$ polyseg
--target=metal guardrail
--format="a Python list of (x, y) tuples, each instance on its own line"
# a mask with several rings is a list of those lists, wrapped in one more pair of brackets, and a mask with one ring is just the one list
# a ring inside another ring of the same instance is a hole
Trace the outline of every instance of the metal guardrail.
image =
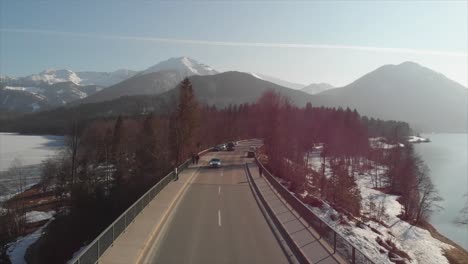
[(307, 259), (300, 249), (290, 236), (287, 231), (281, 223), (279, 219), (269, 206), (264, 197), (261, 193), (251, 174), (250, 169), (247, 163), (245, 164), (246, 168), (248, 177), (252, 184), (253, 188), (257, 194), (263, 206), (273, 222), (273, 223), (281, 235), (284, 240), (296, 259), (301, 263), (308, 263)]
[(323, 219), (317, 215), (311, 210), (300, 200), (277, 180), (274, 177), (255, 156), (255, 160), (258, 166), (262, 168), (265, 177), (276, 190), (288, 203), (307, 223), (313, 227), (320, 237), (327, 241), (333, 249), (333, 253), (337, 253), (347, 261), (353, 264), (376, 264), (367, 255), (354, 246), (354, 245), (331, 226)]
[[(72, 264), (95, 264), (104, 253), (125, 230), (133, 221), (136, 217), (164, 187), (174, 180), (175, 176), (175, 172), (173, 171), (167, 175), (144, 194), (124, 212), (109, 226), (94, 239), (82, 252), (67, 263)], [(190, 165), (191, 159), (189, 159), (176, 168), (179, 173)], [(209, 151), (211, 148), (203, 151), (197, 154), (201, 155)]]

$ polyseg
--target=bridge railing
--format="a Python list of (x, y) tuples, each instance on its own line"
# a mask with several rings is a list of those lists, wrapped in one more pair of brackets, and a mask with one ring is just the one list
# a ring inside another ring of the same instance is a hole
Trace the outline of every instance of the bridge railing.
[(311, 226), (313, 227), (320, 237), (327, 241), (329, 245), (333, 248), (333, 253), (337, 253), (350, 263), (355, 264), (376, 264), (373, 260), (363, 252), (357, 248), (354, 244), (343, 236), (323, 219), (317, 215), (305, 204), (292, 193), (275, 178), (264, 166), (258, 159), (256, 155), (255, 160), (257, 165), (261, 167), (264, 173), (263, 174), (268, 181), (288, 204)]
[[(155, 196), (175, 178), (175, 173), (173, 170), (152, 187), (135, 202), (124, 212), (109, 226), (103, 231), (83, 250), (76, 256), (67, 263), (71, 264), (95, 264), (104, 253), (125, 230), (133, 221), (136, 217), (155, 197)], [(188, 167), (192, 159), (188, 159), (177, 168), (178, 173)], [(197, 154), (201, 155), (209, 151), (211, 148), (203, 151)]]

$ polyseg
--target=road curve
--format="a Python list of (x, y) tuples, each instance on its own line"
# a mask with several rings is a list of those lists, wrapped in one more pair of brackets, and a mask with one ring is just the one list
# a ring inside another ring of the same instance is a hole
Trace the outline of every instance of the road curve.
[(288, 263), (288, 260), (261, 212), (251, 191), (244, 168), (245, 160), (245, 152), (248, 148), (248, 144), (241, 144), (232, 152), (219, 152), (214, 155), (223, 161), (222, 167), (217, 169), (201, 168), (173, 213), (170, 219), (156, 241), (150, 256), (150, 263), (156, 263), (174, 264), (185, 263), (203, 264), (210, 263)]

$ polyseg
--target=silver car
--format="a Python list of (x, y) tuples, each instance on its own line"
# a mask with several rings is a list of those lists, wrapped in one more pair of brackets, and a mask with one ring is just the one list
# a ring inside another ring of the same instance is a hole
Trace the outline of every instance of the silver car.
[(217, 158), (214, 158), (210, 160), (209, 165), (212, 168), (217, 168), (221, 167), (221, 160)]

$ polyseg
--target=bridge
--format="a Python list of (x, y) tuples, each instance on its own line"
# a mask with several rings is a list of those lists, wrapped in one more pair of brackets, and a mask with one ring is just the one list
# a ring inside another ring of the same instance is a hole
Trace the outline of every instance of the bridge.
[[(152, 188), (75, 258), (69, 263), (103, 263), (107, 264), (134, 263), (347, 263), (372, 263), (368, 258), (343, 239), (330, 227), (315, 218), (312, 212), (278, 183), (266, 170), (263, 176), (259, 175), (258, 166), (263, 166), (251, 158), (247, 158), (245, 154), (252, 146), (256, 147), (262, 144), (259, 140), (240, 141), (235, 151), (204, 152), (198, 164), (191, 164), (190, 160), (179, 167), (179, 180), (174, 180), (174, 173), (167, 175), (162, 181)], [(215, 157), (221, 159), (223, 165), (219, 168), (208, 168), (208, 161)]]

